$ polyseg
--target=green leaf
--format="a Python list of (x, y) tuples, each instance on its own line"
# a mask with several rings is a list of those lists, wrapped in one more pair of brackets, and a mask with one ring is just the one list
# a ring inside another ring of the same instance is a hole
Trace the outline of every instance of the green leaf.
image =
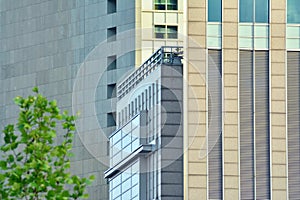
[(7, 168), (7, 162), (3, 160), (1, 160), (0, 163), (0, 167), (2, 170), (6, 170)]
[[(60, 110), (57, 105), (57, 100), (50, 101), (39, 93), (38, 88), (33, 88), (34, 95), (26, 98), (18, 96), (13, 100), (19, 108), (19, 116), (16, 124), (19, 129), (15, 132), (15, 125), (8, 125), (3, 129), (4, 137), (4, 143), (0, 148), (0, 155), (3, 155), (0, 161), (0, 167), (1, 171), (0, 178), (0, 199), (35, 199), (35, 194), (44, 199), (66, 199), (83, 197), (88, 198), (87, 193), (85, 195), (86, 185), (91, 183), (95, 177), (91, 176), (89, 179), (85, 178), (81, 178), (75, 175), (71, 175), (69, 171), (71, 164), (68, 156), (72, 156), (72, 139), (75, 131), (75, 116), (70, 115), (66, 112), (60, 115)], [(63, 140), (58, 143), (53, 141), (57, 134)], [(63, 125), (63, 129), (56, 129), (57, 124)], [(68, 190), (64, 188), (73, 188), (73, 190)]]
[(39, 93), (38, 87), (35, 87), (31, 90), (35, 93)]

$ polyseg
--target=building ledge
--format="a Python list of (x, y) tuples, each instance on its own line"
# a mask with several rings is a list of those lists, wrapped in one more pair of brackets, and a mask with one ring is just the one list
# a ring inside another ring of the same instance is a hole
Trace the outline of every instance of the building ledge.
[(127, 166), (129, 166), (127, 165), (138, 157), (149, 153), (153, 151), (154, 149), (154, 145), (150, 144), (146, 144), (148, 145), (141, 145), (134, 151), (120, 162), (114, 166), (110, 168), (104, 172), (104, 178), (109, 179), (107, 178), (111, 178), (118, 173)]

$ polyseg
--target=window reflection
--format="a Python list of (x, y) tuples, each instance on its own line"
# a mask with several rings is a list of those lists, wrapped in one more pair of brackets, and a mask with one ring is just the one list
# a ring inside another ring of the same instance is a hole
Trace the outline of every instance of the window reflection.
[(256, 0), (255, 5), (255, 22), (258, 23), (268, 23), (269, 21), (268, 17), (269, 9), (269, 1), (267, 0)]
[(300, 24), (300, 4), (299, 0), (287, 0), (287, 23), (295, 23)]
[(135, 198), (139, 199), (140, 195), (140, 182), (139, 177), (140, 179), (139, 172), (139, 161), (136, 161), (135, 163), (130, 166), (123, 172), (113, 178), (110, 183), (110, 199), (113, 200), (122, 200), (135, 199)]
[(178, 10), (178, 1), (176, 0), (155, 0), (154, 4), (155, 10)]
[(208, 0), (208, 22), (221, 22), (222, 20), (222, 0)]
[[(177, 39), (178, 37), (178, 27), (176, 26), (171, 26), (159, 25), (155, 25), (155, 30), (154, 28), (155, 34), (155, 38), (162, 39)], [(151, 96), (149, 96), (149, 102), (150, 102)], [(146, 102), (147, 100), (147, 95), (146, 97)], [(152, 104), (148, 104), (150, 105)], [(146, 103), (147, 105), (147, 102)]]
[(249, 22), (264, 23), (268, 23), (269, 21), (269, 0), (240, 0), (239, 3), (239, 12), (240, 22)]

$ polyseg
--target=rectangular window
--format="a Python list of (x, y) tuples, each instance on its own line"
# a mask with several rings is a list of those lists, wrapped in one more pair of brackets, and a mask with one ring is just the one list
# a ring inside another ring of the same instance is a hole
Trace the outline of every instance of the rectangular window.
[(178, 3), (177, 0), (167, 0), (167, 9), (170, 10), (178, 10), (178, 5), (177, 7)]
[(165, 37), (165, 26), (161, 25), (156, 25), (155, 28), (155, 38), (162, 39), (166, 38)]
[(178, 0), (155, 0), (154, 4), (155, 10), (178, 10)]
[(110, 113), (107, 113), (107, 127), (116, 126), (115, 117), (116, 117), (116, 113), (114, 112)]
[(116, 27), (111, 27), (113, 28), (108, 28), (107, 31), (107, 41), (109, 42), (116, 41), (116, 37), (117, 31)]
[(112, 56), (107, 57), (107, 71), (113, 70), (117, 68), (117, 64), (116, 55)]
[(300, 4), (299, 0), (287, 0), (287, 23), (296, 24), (300, 24), (300, 14), (299, 9), (300, 11)]
[(177, 33), (177, 26), (167, 26), (167, 38), (170, 39), (177, 39), (178, 38)]
[(165, 4), (166, 4), (165, 0), (155, 0), (154, 7), (155, 5), (155, 10), (165, 10), (166, 9)]
[(107, 85), (107, 98), (112, 98), (116, 97), (116, 84), (111, 84)]
[(116, 11), (117, 4), (117, 0), (108, 0), (107, 3), (107, 14), (115, 13)]
[(160, 39), (177, 39), (178, 37), (178, 27), (176, 26), (171, 26), (159, 25), (155, 25), (155, 38)]
[(222, 20), (222, 0), (208, 0), (208, 22), (221, 22)]
[(254, 0), (240, 0), (239, 3), (240, 8), (239, 6), (240, 23), (241, 22), (253, 22), (253, 14), (254, 4)]
[(240, 8), (239, 9), (240, 22), (249, 22), (264, 23), (268, 23), (269, 21), (269, 0), (240, 0), (239, 3)]
[(269, 0), (256, 0), (255, 3), (255, 22), (258, 23), (268, 23), (269, 21)]

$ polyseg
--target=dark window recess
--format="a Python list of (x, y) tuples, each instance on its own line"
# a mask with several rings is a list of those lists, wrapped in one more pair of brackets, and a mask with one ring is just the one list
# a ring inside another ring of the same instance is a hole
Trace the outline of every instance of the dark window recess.
[(169, 26), (159, 25), (155, 25), (155, 38), (160, 39), (177, 39), (178, 37), (178, 27), (176, 26)]
[(116, 97), (116, 84), (109, 84), (111, 85), (107, 85), (107, 98), (112, 98)]
[(167, 9), (170, 10), (178, 10), (178, 5), (177, 7), (178, 3), (177, 0), (167, 0)]
[(178, 10), (178, 0), (155, 0), (154, 4), (155, 10)]
[(165, 26), (161, 25), (156, 25), (155, 28), (155, 38), (164, 39), (165, 37)]
[(114, 112), (110, 113), (107, 113), (107, 127), (116, 126), (116, 120), (115, 122), (116, 117), (116, 113)]
[(155, 6), (155, 10), (165, 10), (166, 8), (165, 4), (166, 6), (165, 0), (155, 0), (155, 4), (154, 2)]
[(167, 26), (167, 38), (170, 39), (177, 39), (178, 37), (177, 30), (177, 26)]
[(108, 14), (115, 13), (117, 9), (116, 10), (117, 4), (117, 0), (108, 0), (107, 3), (107, 12)]
[(108, 28), (107, 31), (107, 41), (109, 42), (116, 41), (116, 37), (117, 31), (116, 27), (111, 27), (113, 28)]
[(107, 71), (116, 69), (117, 68), (117, 64), (116, 55), (112, 56), (107, 57)]

